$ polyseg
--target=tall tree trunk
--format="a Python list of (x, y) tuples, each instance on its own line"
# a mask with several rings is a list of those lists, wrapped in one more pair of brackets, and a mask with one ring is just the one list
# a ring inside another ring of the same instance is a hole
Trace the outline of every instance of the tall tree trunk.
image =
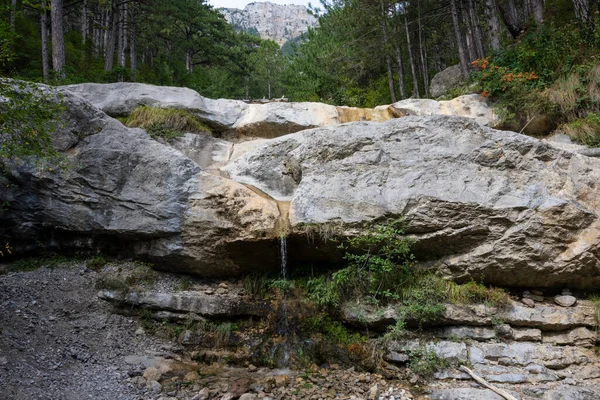
[(393, 78), (392, 65), (391, 58), (388, 53), (389, 49), (389, 41), (387, 29), (386, 17), (385, 8), (383, 2), (381, 2), (381, 23), (383, 38), (384, 52), (385, 56), (388, 79), (388, 86), (392, 103), (395, 103), (397, 100), (394, 84)]
[(422, 32), (422, 28), (420, 0), (417, 0), (418, 22), (419, 51), (421, 60), (422, 74), (425, 93), (425, 97), (429, 97), (429, 87), (428, 66), (427, 55), (426, 50), (423, 45)]
[(127, 3), (124, 3), (118, 6), (121, 8), (119, 13), (120, 17), (118, 32), (118, 41), (117, 62), (120, 67), (125, 67), (126, 61), (125, 53), (127, 42), (127, 37), (126, 33), (127, 25)]
[(451, 0), (451, 11), (456, 40), (459, 53), (459, 59), (460, 61), (461, 73), (465, 79), (468, 75), (469, 71), (467, 56), (462, 39), (462, 34), (460, 28), (458, 16), (458, 12), (456, 4), (456, 0)]
[(398, 84), (400, 96), (401, 100), (406, 98), (406, 94), (404, 80), (405, 79), (404, 68), (401, 50), (399, 47), (396, 47), (396, 57), (398, 72)]
[(494, 52), (499, 51), (501, 47), (500, 38), (500, 31), (499, 22), (497, 16), (497, 11), (496, 7), (495, 0), (486, 0), (486, 5), (485, 10), (489, 28), (490, 42), (491, 47)]
[(114, 58), (115, 48), (115, 44), (117, 37), (118, 24), (120, 18), (119, 14), (119, 10), (117, 2), (119, 0), (113, 0), (112, 5), (112, 12), (110, 16), (110, 27), (107, 41), (105, 47), (105, 63), (104, 70), (108, 72), (113, 69)]
[(47, 0), (42, 0), (40, 14), (41, 38), (41, 46), (42, 68), (43, 82), (48, 83), (49, 67), (48, 38), (48, 30), (47, 9), (48, 7)]
[(393, 103), (397, 102), (397, 99), (395, 91), (394, 79), (393, 75), (391, 57), (388, 55), (386, 55), (386, 64), (388, 81), (388, 85), (390, 94), (391, 102)]
[(82, 14), (81, 29), (82, 39), (84, 43), (86, 42), (88, 35), (89, 26), (88, 21), (88, 13), (87, 0), (83, 0), (82, 5)]
[(65, 75), (64, 72), (65, 61), (64, 42), (63, 19), (63, 0), (51, 0), (51, 18), (52, 40), (52, 51), (53, 69), (59, 79), (63, 79)]
[(591, 4), (590, 5), (590, 0), (572, 0), (574, 7), (575, 13), (581, 32), (587, 37), (591, 36), (593, 32), (594, 23)]
[(193, 58), (192, 51), (191, 49), (187, 49), (186, 52), (186, 69), (189, 74), (192, 74), (193, 72)]
[(505, 25), (513, 38), (517, 38), (521, 32), (522, 28), (521, 24), (519, 20), (514, 0), (495, 0), (498, 10)]
[(542, 23), (544, 18), (544, 4), (545, 0), (532, 0), (532, 10), (534, 17), (535, 22), (538, 24)]
[(17, 1), (15, 0), (11, 0), (10, 19), (10, 28), (12, 32), (15, 32), (16, 27), (15, 22), (16, 18), (17, 6)]
[[(137, 69), (137, 63), (135, 41), (135, 8), (133, 5), (130, 9), (130, 15), (129, 36), (129, 40), (130, 40), (129, 44), (130, 58), (130, 70), (133, 72)], [(134, 77), (133, 73), (132, 76)]]
[(405, 28), (407, 40), (407, 47), (409, 58), (413, 83), (413, 92), (412, 96), (415, 98), (420, 98), (419, 92), (418, 81), (416, 69), (415, 62), (412, 52), (411, 45), (410, 36), (407, 17), (405, 12), (404, 16), (405, 24)]
[(267, 69), (268, 75), (268, 98), (270, 101), (271, 97), (271, 68)]
[(110, 7), (105, 10), (103, 26), (104, 32), (102, 39), (103, 43), (102, 46), (103, 50), (103, 54), (106, 58), (106, 53), (108, 44), (110, 40), (111, 28), (111, 14)]
[(464, 21), (463, 26), (467, 29), (464, 29), (464, 41), (468, 55), (467, 60), (469, 62), (473, 60), (478, 58), (477, 52), (475, 46), (473, 36), (473, 31), (469, 15), (467, 0), (460, 0), (457, 5), (458, 5), (459, 17), (460, 21)]
[(477, 58), (485, 58), (485, 52), (483, 46), (482, 35), (478, 15), (474, 5), (473, 0), (468, 0), (469, 18), (470, 24), (472, 28), (472, 34), (475, 49), (477, 54)]

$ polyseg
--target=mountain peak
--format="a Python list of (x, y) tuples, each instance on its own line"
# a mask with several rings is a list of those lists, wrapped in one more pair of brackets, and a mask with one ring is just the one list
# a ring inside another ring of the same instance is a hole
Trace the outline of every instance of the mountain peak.
[(254, 2), (247, 5), (243, 10), (235, 8), (223, 8), (219, 9), (229, 23), (238, 31), (242, 31), (257, 35), (264, 39), (270, 39), (282, 45), (308, 31), (308, 27), (313, 27), (317, 25), (318, 21), (316, 17), (310, 14), (308, 8), (302, 5), (283, 5), (266, 2)]

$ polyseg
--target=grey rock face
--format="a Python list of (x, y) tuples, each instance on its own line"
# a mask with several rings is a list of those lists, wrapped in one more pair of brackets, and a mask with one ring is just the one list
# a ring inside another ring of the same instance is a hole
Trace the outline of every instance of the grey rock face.
[[(565, 308), (549, 305), (539, 304), (533, 309), (518, 302), (513, 302), (507, 307), (499, 309), (481, 304), (473, 305), (447, 304), (444, 311), (437, 324), (441, 325), (479, 327), (494, 326), (493, 318), (503, 321), (512, 327), (511, 337), (517, 340), (541, 340), (539, 329), (546, 331), (563, 331), (583, 327), (593, 329), (596, 323), (594, 317), (594, 307), (592, 303), (587, 301), (582, 301), (575, 307)], [(384, 330), (390, 325), (394, 324), (398, 318), (396, 308), (392, 305), (381, 311), (377, 312), (368, 306), (352, 304), (344, 304), (342, 308), (342, 318), (346, 323), (358, 326), (368, 325), (371, 329)], [(442, 337), (456, 336), (460, 338), (471, 338), (481, 340), (485, 340), (492, 336), (492, 332), (485, 329), (463, 328), (450, 329), (444, 333)]]
[(307, 32), (309, 27), (313, 27), (318, 25), (318, 21), (316, 17), (308, 13), (308, 9), (304, 6), (288, 4), (289, 5), (282, 5), (265, 2), (255, 2), (247, 5), (243, 10), (232, 8), (223, 8), (218, 10), (224, 15), (226, 20), (237, 30), (247, 32), (255, 30), (261, 38), (266, 39), (273, 40), (281, 45), (288, 41), (296, 38), (302, 34)]
[(206, 317), (214, 318), (227, 317), (242, 317), (247, 316), (266, 317), (270, 310), (270, 306), (268, 302), (253, 302), (243, 301), (239, 296), (217, 295), (208, 295), (201, 292), (189, 291), (172, 293), (170, 292), (156, 292), (152, 291), (140, 292), (130, 292), (126, 293), (104, 290), (99, 293), (99, 297), (105, 300), (111, 301), (126, 305), (140, 307), (186, 314), (190, 313)]
[[(315, 223), (351, 227), (383, 217), (404, 217), (410, 225), (409, 231), (416, 240), (416, 254), (423, 260), (432, 260), (448, 276), (459, 279), (482, 278), (498, 285), (541, 287), (567, 283), (578, 287), (593, 287), (599, 280), (597, 255), (600, 242), (597, 197), (600, 191), (594, 183), (600, 176), (600, 164), (594, 159), (558, 149), (547, 143), (515, 133), (496, 131), (461, 118), (431, 116), (427, 117), (407, 117), (380, 123), (358, 123), (305, 131), (272, 140), (266, 145), (245, 154), (224, 168), (235, 181), (251, 184), (275, 199), (291, 201), (290, 220), (292, 226)], [(302, 170), (302, 180), (298, 185), (281, 172), (285, 156), (297, 158)]]
[(86, 248), (96, 240), (106, 239), (114, 245), (115, 241), (148, 240), (175, 235), (180, 232), (186, 203), (199, 169), (197, 165), (177, 151), (154, 141), (143, 130), (129, 129), (69, 92), (64, 92), (65, 124), (54, 136), (59, 139), (57, 149), (65, 152), (69, 160), (67, 169), (56, 172), (41, 169), (33, 162), (11, 171), (11, 178), (16, 185), (12, 192), (10, 211), (1, 215), (2, 225), (8, 229), (8, 236), (16, 238), (16, 246), (24, 246), (28, 243), (42, 241), (46, 247), (61, 246), (68, 237), (71, 246)]
[[(37, 170), (33, 165), (15, 170), (13, 179), (21, 185), (13, 192), (11, 212), (2, 218), (20, 243), (39, 241), (64, 246), (67, 235), (71, 246), (94, 248), (100, 238), (127, 242), (128, 251), (155, 260), (161, 268), (210, 276), (236, 275), (257, 268), (277, 268), (279, 263), (278, 235), (283, 226), (289, 232), (290, 261), (340, 261), (341, 255), (334, 244), (307, 242), (302, 225), (315, 224), (355, 235), (364, 225), (383, 218), (405, 218), (416, 241), (415, 255), (454, 279), (482, 279), (498, 285), (541, 287), (561, 285), (588, 289), (600, 283), (598, 256), (600, 243), (598, 211), (600, 160), (589, 158), (516, 133), (496, 131), (463, 118), (435, 116), (411, 116), (380, 123), (361, 122), (308, 130), (278, 138), (235, 145), (204, 135), (187, 135), (169, 147), (153, 140), (142, 130), (127, 128), (68, 91), (74, 90), (114, 113), (135, 108), (140, 103), (199, 110), (204, 99), (183, 89), (133, 84), (81, 85), (64, 89), (68, 123), (56, 135), (57, 147), (69, 156), (72, 168), (61, 174)], [(232, 126), (257, 113), (245, 104), (233, 103), (231, 116), (224, 107), (214, 114), (221, 126)], [(335, 109), (307, 107), (303, 112), (314, 116), (296, 126), (335, 124)], [(258, 120), (278, 122), (282, 112), (277, 106), (267, 105), (273, 112)], [(290, 110), (313, 103), (286, 105)]]
[(435, 98), (442, 96), (446, 94), (451, 90), (462, 85), (465, 81), (461, 74), (460, 66), (459, 64), (449, 67), (442, 71), (436, 74), (432, 79), (430, 85), (429, 92), (431, 96)]
[(101, 84), (91, 83), (77, 84), (60, 87), (64, 90), (67, 90), (80, 96), (95, 106), (111, 116), (125, 116), (131, 113), (136, 107), (143, 106), (180, 109), (188, 111), (215, 129), (222, 130), (229, 128), (237, 121), (248, 106), (247, 104), (241, 101), (220, 99), (214, 100), (203, 97), (193, 90), (179, 87), (161, 87), (147, 84), (120, 82), (122, 83)]

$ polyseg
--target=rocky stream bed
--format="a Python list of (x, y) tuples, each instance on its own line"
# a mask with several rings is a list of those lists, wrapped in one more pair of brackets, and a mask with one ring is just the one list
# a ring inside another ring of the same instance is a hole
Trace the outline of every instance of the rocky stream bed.
[[(600, 365), (595, 351), (594, 311), (588, 302), (579, 300), (577, 306), (565, 308), (537, 296), (533, 309), (515, 299), (512, 307), (502, 315), (504, 326), (494, 326), (480, 313), (489, 312), (478, 306), (447, 308), (442, 326), (429, 329), (402, 342), (391, 341), (385, 350), (386, 365), (383, 370), (373, 371), (327, 359), (319, 365), (307, 363), (297, 370), (270, 368), (256, 362), (244, 349), (244, 341), (237, 341), (237, 348), (221, 351), (211, 342), (194, 339), (193, 329), (172, 331), (156, 329), (156, 322), (148, 323), (149, 314), (127, 312), (133, 310), (149, 310), (162, 318), (162, 325), (171, 326), (165, 321), (186, 318), (239, 321), (251, 310), (263, 310), (254, 314), (256, 321), (269, 315), (268, 307), (255, 308), (247, 298), (239, 281), (201, 280), (150, 271), (137, 279), (153, 280), (151, 287), (137, 286), (121, 297), (110, 291), (98, 291), (98, 285), (132, 267), (131, 263), (111, 264), (98, 271), (88, 268), (84, 262), (71, 262), (26, 272), (11, 272), (0, 276), (0, 399), (221, 399), (381, 399), (494, 400), (503, 398), (477, 384), (457, 368), (460, 364), (467, 365), (494, 385), (507, 390), (519, 399), (570, 400), (590, 400), (600, 398)], [(446, 362), (432, 380), (422, 380), (408, 369), (405, 356), (420, 344), (424, 344)], [(368, 314), (371, 328), (393, 321), (392, 311)], [(344, 310), (346, 324), (352, 324), (357, 311), (354, 307)]]

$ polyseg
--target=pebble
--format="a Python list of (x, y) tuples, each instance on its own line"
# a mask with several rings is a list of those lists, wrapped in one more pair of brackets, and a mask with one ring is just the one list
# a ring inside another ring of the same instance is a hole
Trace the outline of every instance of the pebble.
[(573, 306), (576, 302), (577, 300), (574, 296), (568, 295), (558, 295), (554, 297), (554, 299), (555, 303), (563, 307), (569, 307)]
[(160, 380), (162, 374), (161, 373), (158, 369), (153, 367), (149, 367), (144, 371), (143, 376), (143, 377), (149, 381), (156, 381)]
[(543, 302), (545, 298), (543, 296), (532, 294), (527, 291), (523, 293), (523, 298), (527, 298), (537, 302)]
[(157, 394), (161, 392), (162, 390), (162, 386), (159, 382), (151, 380), (147, 382), (147, 386), (150, 390), (153, 393)]
[(535, 303), (532, 299), (526, 298), (524, 298), (521, 300), (523, 304), (531, 308), (535, 308)]

